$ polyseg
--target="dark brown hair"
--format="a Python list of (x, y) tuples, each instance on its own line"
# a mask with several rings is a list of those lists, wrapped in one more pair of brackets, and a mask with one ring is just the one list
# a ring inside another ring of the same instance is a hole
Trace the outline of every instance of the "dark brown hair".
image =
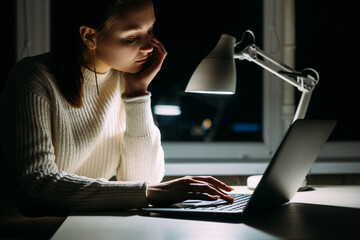
[(52, 70), (56, 77), (59, 88), (65, 98), (70, 105), (74, 107), (81, 107), (83, 103), (82, 98), (83, 74), (81, 69), (84, 64), (83, 53), (86, 47), (80, 36), (79, 30), (80, 26), (87, 26), (97, 30), (97, 40), (101, 43), (101, 38), (105, 36), (107, 32), (111, 27), (113, 20), (120, 16), (123, 11), (128, 7), (135, 6), (147, 0), (52, 0), (52, 8), (55, 13), (52, 19), (52, 39), (51, 43), (52, 55)]

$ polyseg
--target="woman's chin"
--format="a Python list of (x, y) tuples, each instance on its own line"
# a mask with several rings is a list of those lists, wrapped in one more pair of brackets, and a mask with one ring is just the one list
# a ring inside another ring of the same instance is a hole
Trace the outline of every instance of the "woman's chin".
[(136, 74), (142, 71), (144, 67), (144, 65), (138, 65), (140, 66), (135, 66), (131, 68), (125, 69), (116, 69), (122, 72), (132, 74)]

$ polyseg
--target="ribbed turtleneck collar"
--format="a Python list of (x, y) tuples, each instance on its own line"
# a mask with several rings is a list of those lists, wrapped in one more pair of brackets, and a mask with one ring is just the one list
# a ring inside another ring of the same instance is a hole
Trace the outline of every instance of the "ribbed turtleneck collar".
[[(95, 74), (95, 73), (87, 68), (83, 67), (82, 70), (83, 72), (84, 82), (94, 85), (96, 85)], [(96, 73), (97, 75), (97, 80), (99, 85), (111, 78), (112, 74), (112, 69), (111, 69), (105, 73), (101, 74), (100, 73)]]

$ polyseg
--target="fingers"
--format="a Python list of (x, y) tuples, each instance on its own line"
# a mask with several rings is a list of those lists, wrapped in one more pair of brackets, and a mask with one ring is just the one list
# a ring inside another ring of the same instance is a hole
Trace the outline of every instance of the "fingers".
[(227, 185), (216, 179), (211, 177), (185, 177), (176, 179), (158, 184), (148, 186), (147, 193), (148, 202), (153, 205), (166, 204), (171, 204), (183, 201), (188, 199), (192, 199), (212, 201), (216, 200), (221, 198), (230, 203), (234, 202), (234, 199), (226, 194), (222, 190), (219, 186), (225, 189), (230, 189)]
[(234, 190), (233, 188), (229, 186), (215, 178), (210, 176), (194, 176), (196, 177), (192, 177), (192, 179), (197, 180), (198, 180), (209, 183), (216, 187), (229, 192)]
[(167, 54), (167, 52), (164, 46), (157, 38), (153, 38), (152, 41), (153, 46), (157, 48), (159, 52), (160, 51), (164, 55), (166, 56)]
[(158, 55), (160, 62), (161, 65), (167, 55), (167, 52), (164, 46), (158, 39), (154, 38), (152, 40), (152, 44), (155, 48), (155, 51), (153, 51), (153, 54)]
[(189, 194), (188, 192), (186, 199), (199, 200), (210, 201), (214, 201), (219, 199), (221, 197), (219, 196), (213, 196), (208, 194), (204, 194), (197, 192), (194, 193), (190, 192)]
[[(234, 202), (234, 199), (220, 190), (219, 190), (211, 185), (207, 184), (203, 182), (197, 182), (199, 183), (194, 183), (190, 184), (189, 189), (190, 192), (198, 193), (206, 193), (212, 195), (219, 196), (226, 201), (230, 203)], [(213, 200), (215, 199), (210, 199)], [(201, 194), (203, 195), (205, 194)]]
[(160, 41), (155, 38), (153, 38), (151, 43), (154, 47), (154, 49), (150, 54), (150, 61), (148, 61), (146, 67), (139, 73), (150, 77), (151, 79), (154, 78), (157, 73), (160, 69), (167, 55), (167, 52), (164, 46)]
[(226, 201), (230, 203), (234, 202), (234, 199), (225, 193), (221, 191), (219, 186), (224, 189), (228, 191), (233, 188), (228, 186), (220, 181), (212, 177), (185, 177), (184, 179), (188, 182), (188, 186), (186, 190), (186, 191), (190, 192), (201, 193), (206, 193), (219, 196)]

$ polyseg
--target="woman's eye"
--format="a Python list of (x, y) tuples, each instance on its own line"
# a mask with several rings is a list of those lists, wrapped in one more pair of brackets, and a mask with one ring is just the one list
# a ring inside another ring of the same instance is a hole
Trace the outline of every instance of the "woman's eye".
[(148, 34), (152, 35), (153, 33), (153, 29), (149, 29), (151, 30), (148, 30)]
[(136, 39), (136, 37), (130, 37), (126, 39), (128, 40), (126, 41), (130, 42), (134, 42)]

